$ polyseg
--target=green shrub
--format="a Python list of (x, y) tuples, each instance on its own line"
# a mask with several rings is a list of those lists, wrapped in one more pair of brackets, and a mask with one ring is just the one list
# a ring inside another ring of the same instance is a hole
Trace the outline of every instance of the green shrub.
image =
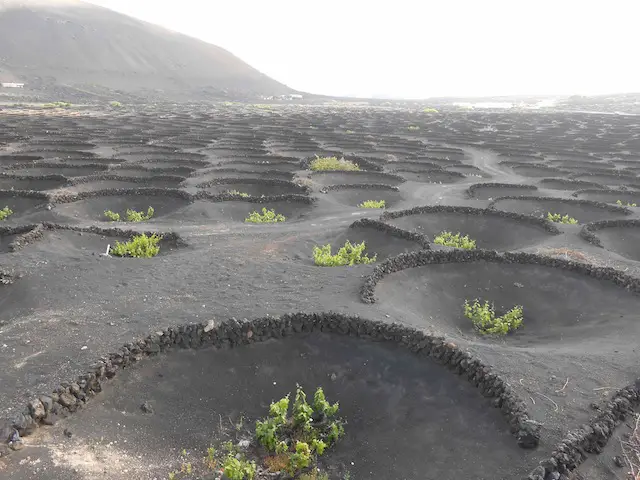
[[(131, 209), (127, 209), (125, 217), (127, 222), (139, 222), (148, 220), (152, 218), (154, 214), (154, 210), (153, 207), (148, 207), (147, 213), (139, 212)], [(117, 213), (110, 210), (104, 211), (104, 216), (110, 221), (122, 221), (121, 215)]]
[(549, 212), (548, 212), (547, 216), (547, 220), (551, 221), (552, 222), (566, 224), (577, 224), (578, 222), (576, 219), (567, 215), (561, 216), (563, 215), (555, 213), (553, 214)]
[(317, 157), (311, 162), (310, 167), (311, 171), (359, 171), (360, 167), (355, 163), (349, 160), (343, 158), (339, 159), (336, 157)]
[(385, 208), (386, 204), (385, 200), (367, 200), (358, 205), (358, 207), (363, 208), (368, 208), (372, 209)]
[(418, 126), (412, 125), (407, 127), (409, 131), (419, 131), (420, 129), (420, 127)]
[(104, 212), (104, 216), (110, 221), (116, 222), (121, 220), (121, 215), (110, 210), (105, 210)]
[(256, 473), (257, 468), (255, 462), (250, 462), (242, 458), (237, 458), (233, 454), (229, 454), (225, 459), (223, 463), (223, 471), (225, 476), (230, 480), (252, 480)]
[(352, 130), (346, 130), (346, 134), (353, 134), (356, 133)]
[(126, 216), (127, 222), (139, 222), (148, 220), (152, 218), (154, 214), (154, 208), (149, 206), (146, 214), (131, 209), (127, 209)]
[(71, 108), (73, 104), (66, 102), (56, 101), (58, 102), (46, 103), (42, 107), (46, 109), (61, 108)]
[(123, 106), (121, 102), (116, 101), (112, 101), (108, 104), (113, 108), (121, 108)]
[(230, 195), (239, 196), (243, 198), (247, 198), (251, 196), (251, 195), (245, 192), (241, 192), (237, 190), (233, 189), (234, 190), (228, 190), (224, 193), (226, 193)]
[(329, 267), (362, 264), (369, 264), (377, 261), (377, 255), (371, 258), (364, 254), (366, 246), (364, 241), (359, 244), (352, 244), (347, 240), (344, 246), (340, 248), (337, 254), (331, 255), (331, 245), (328, 244), (321, 247), (315, 246), (313, 250), (313, 254), (315, 265), (320, 266), (325, 266)]
[(310, 465), (311, 459), (311, 450), (308, 444), (304, 442), (297, 441), (295, 447), (295, 452), (290, 454), (288, 463), (287, 468), (288, 473), (293, 476), (297, 472), (302, 470), (306, 468)]
[(465, 300), (464, 307), (464, 315), (472, 321), (476, 329), (482, 334), (506, 335), (507, 333), (520, 327), (523, 322), (523, 306), (516, 306), (500, 317), (496, 317), (494, 306), (487, 301), (483, 304), (476, 298), (472, 304)]
[(276, 214), (274, 209), (269, 210), (268, 211), (266, 207), (262, 207), (262, 214), (255, 211), (250, 213), (248, 217), (245, 220), (245, 222), (250, 223), (272, 223), (283, 222), (287, 219), (284, 215), (280, 214)]
[(617, 199), (616, 204), (620, 206), (633, 207), (637, 207), (637, 204), (635, 203), (624, 203), (620, 200), (618, 200)]
[(322, 387), (317, 389), (311, 404), (307, 403), (306, 394), (298, 384), (290, 416), (289, 414), (290, 396), (288, 395), (276, 402), (271, 403), (268, 417), (256, 422), (256, 439), (269, 453), (277, 455), (270, 458), (269, 466), (271, 471), (279, 471), (284, 470), (291, 476), (308, 467), (313, 463), (317, 455), (321, 455), (344, 435), (344, 429), (342, 420), (336, 418), (339, 408), (339, 404), (329, 404), (326, 399)]
[(0, 221), (4, 221), (5, 220), (14, 213), (8, 206), (5, 206), (4, 208), (0, 210)]
[(471, 239), (466, 235), (462, 237), (461, 233), (453, 234), (450, 232), (444, 231), (435, 237), (434, 242), (435, 244), (458, 248), (467, 250), (471, 250), (476, 248), (476, 241)]
[(141, 234), (133, 237), (130, 241), (123, 243), (116, 241), (115, 247), (111, 247), (110, 252), (113, 255), (122, 257), (145, 258), (155, 257), (160, 251), (159, 243), (162, 237), (155, 234), (148, 236), (145, 234)]
[(439, 113), (439, 111), (437, 109), (433, 108), (427, 108), (429, 107), (422, 109), (423, 113)]

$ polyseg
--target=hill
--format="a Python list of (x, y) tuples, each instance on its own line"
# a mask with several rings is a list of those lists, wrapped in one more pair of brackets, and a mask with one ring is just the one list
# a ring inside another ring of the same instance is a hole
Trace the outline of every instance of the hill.
[(229, 52), (217, 46), (127, 16), (113, 11), (77, 0), (0, 0), (0, 82), (21, 81), (37, 89), (56, 87), (72, 87), (88, 92), (99, 92), (105, 89), (175, 99), (200, 99), (215, 96), (233, 98), (238, 97), (290, 93), (291, 89), (261, 73)]

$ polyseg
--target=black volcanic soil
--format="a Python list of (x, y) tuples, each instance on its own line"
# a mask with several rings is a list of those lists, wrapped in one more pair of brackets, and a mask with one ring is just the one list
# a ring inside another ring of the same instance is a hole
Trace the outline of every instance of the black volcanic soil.
[[(265, 399), (280, 398), (300, 384), (308, 390), (324, 384), (327, 398), (339, 401), (342, 414), (349, 419), (348, 434), (330, 454), (336, 479), (340, 471), (349, 471), (353, 478), (419, 478), (427, 467), (441, 478), (489, 478), (496, 475), (503, 478), (526, 474), (527, 458), (532, 454), (516, 446), (500, 413), (465, 381), (432, 362), (417, 358), (400, 348), (323, 334), (308, 337), (269, 342), (239, 349), (217, 351), (209, 349), (196, 352), (179, 351), (144, 363), (134, 371), (126, 372), (96, 404), (54, 427), (48, 434), (55, 439), (65, 429), (74, 433), (65, 450), (52, 452), (56, 468), (48, 474), (74, 479), (74, 468), (86, 477), (101, 469), (101, 478), (120, 478), (121, 469), (126, 466), (135, 478), (163, 478), (179, 466), (174, 445), (179, 444), (196, 458), (215, 440), (227, 438), (229, 419), (236, 421), (242, 416), (248, 425), (265, 415)], [(480, 448), (488, 443), (501, 450), (503, 458), (486, 459)], [(154, 414), (148, 415), (140, 411), (140, 405), (152, 398)], [(104, 443), (105, 452), (93, 454), (91, 446)], [(113, 456), (121, 457), (114, 463), (104, 461)], [(130, 445), (121, 444), (124, 431)], [(423, 455), (426, 448), (431, 452), (430, 456)], [(221, 432), (219, 416), (224, 420)]]
[(596, 231), (595, 234), (601, 242), (604, 248), (608, 250), (616, 253), (632, 260), (640, 261), (640, 226), (627, 226), (623, 227), (614, 227), (604, 228)]
[[(568, 213), (583, 223), (606, 219), (638, 219), (637, 207), (627, 214), (599, 205), (567, 202), (584, 183), (545, 183), (501, 161), (561, 167), (597, 166), (638, 152), (639, 127), (634, 117), (575, 113), (454, 112), (429, 116), (407, 109), (274, 106), (272, 111), (249, 104), (172, 106), (138, 104), (123, 112), (91, 106), (56, 112), (15, 107), (0, 112), (0, 157), (18, 156), (46, 144), (58, 151), (86, 151), (90, 164), (80, 164), (81, 157), (54, 160), (35, 158), (0, 162), (2, 201), (14, 203), (16, 213), (0, 226), (0, 270), (12, 273), (13, 283), (0, 285), (0, 418), (15, 416), (37, 395), (49, 393), (122, 345), (171, 326), (331, 310), (367, 319), (408, 324), (441, 336), (494, 368), (541, 426), (540, 446), (532, 451), (520, 450), (501, 413), (464, 379), (426, 357), (415, 357), (390, 345), (318, 333), (229, 350), (174, 351), (147, 359), (122, 372), (80, 411), (52, 427), (43, 427), (24, 439), (25, 449), (0, 458), (0, 476), (15, 479), (160, 479), (177, 466), (184, 447), (196, 462), (224, 423), (241, 413), (255, 421), (273, 399), (291, 391), (297, 381), (310, 388), (321, 385), (340, 402), (348, 422), (347, 437), (322, 460), (332, 479), (344, 480), (340, 470), (346, 466), (354, 478), (523, 479), (570, 432), (586, 422), (621, 388), (636, 381), (640, 357), (637, 345), (640, 297), (618, 285), (557, 267), (484, 262), (432, 265), (389, 274), (377, 284), (375, 304), (362, 303), (362, 285), (376, 265), (330, 268), (313, 266), (313, 245), (366, 241), (368, 252), (378, 254), (378, 261), (426, 247), (407, 231), (433, 235), (445, 229), (468, 234), (483, 248), (521, 251), (615, 269), (637, 278), (640, 273), (639, 240), (632, 229), (611, 228), (594, 231), (604, 249), (579, 237), (580, 226), (561, 226), (555, 235), (532, 223), (491, 214), (481, 216), (447, 213), (412, 215), (385, 222), (400, 229), (392, 232), (357, 219), (377, 220), (384, 211), (357, 208), (360, 201), (385, 199), (389, 211), (436, 205), (487, 208), (498, 196), (539, 196), (546, 200), (506, 199), (494, 202), (492, 208), (525, 214)], [(462, 301), (476, 297), (494, 300), (499, 310), (522, 303), (526, 321), (521, 330), (500, 339), (479, 336), (462, 315)], [(126, 259), (103, 256), (106, 246), (121, 237), (88, 232), (92, 226), (178, 234), (185, 243), (163, 243), (158, 258)], [(367, 158), (378, 171), (316, 173), (302, 172), (302, 159), (331, 152)], [(256, 188), (254, 194), (294, 193), (310, 200), (222, 201), (195, 185), (211, 182), (225, 189)], [(600, 456), (591, 452), (582, 469), (596, 480), (614, 480), (619, 471), (596, 466), (609, 465), (617, 442), (613, 438)], [(104, 223), (103, 210), (145, 209), (154, 206), (156, 218), (138, 225)], [(265, 206), (287, 216), (287, 222), (267, 225), (244, 224), (246, 215)], [(576, 197), (610, 203), (634, 200), (632, 189), (611, 192), (591, 190)], [(42, 195), (21, 193), (31, 180), (12, 176), (52, 174), (63, 175), (51, 184), (33, 180)], [(308, 189), (268, 187), (246, 179), (293, 178)], [(44, 221), (60, 224), (31, 239), (25, 226)], [(148, 400), (156, 413), (143, 416), (139, 405)], [(480, 187), (470, 197), (468, 187), (482, 182), (497, 184)], [(439, 174), (436, 182), (418, 176)], [(84, 228), (82, 234), (59, 227)], [(405, 127), (419, 124), (417, 135)], [(402, 178), (390, 173), (400, 165)], [(455, 177), (444, 168), (466, 173)]]
[(573, 217), (580, 223), (585, 223), (607, 219), (620, 218), (625, 217), (625, 212), (613, 210), (594, 204), (588, 204), (574, 203), (570, 201), (563, 201), (562, 199), (544, 198), (537, 199), (524, 197), (518, 198), (505, 198), (503, 199), (499, 197), (492, 202), (492, 206), (497, 210), (501, 210), (528, 215), (546, 217), (548, 213), (566, 215)]
[(346, 186), (343, 188), (328, 191), (327, 196), (333, 200), (345, 206), (356, 207), (366, 201), (373, 200), (378, 201), (385, 200), (385, 208), (392, 208), (402, 201), (402, 193), (386, 188), (355, 188)]
[(566, 346), (598, 338), (604, 348), (607, 343), (621, 344), (625, 335), (635, 335), (640, 327), (635, 312), (640, 306), (640, 296), (632, 294), (610, 282), (605, 282), (574, 272), (539, 265), (507, 265), (489, 262), (476, 262), (468, 264), (448, 264), (419, 267), (392, 274), (378, 284), (376, 291), (379, 301), (400, 316), (428, 317), (431, 323), (440, 324), (441, 328), (469, 335), (475, 335), (472, 324), (463, 314), (462, 306), (465, 300), (472, 301), (476, 298), (494, 303), (497, 311), (504, 313), (516, 305), (524, 306), (524, 326), (505, 339), (511, 344), (524, 345), (539, 343), (547, 347), (556, 343)]
[(418, 213), (391, 219), (385, 221), (390, 224), (409, 231), (413, 231), (425, 235), (432, 241), (436, 236), (445, 231), (465, 235), (476, 241), (477, 248), (493, 250), (516, 250), (542, 242), (551, 235), (541, 226), (529, 222), (525, 219), (512, 219), (489, 214), (482, 215), (448, 212), (430, 212), (428, 213)]
[(120, 214), (124, 218), (127, 209), (146, 212), (149, 207), (153, 207), (154, 211), (153, 219), (167, 215), (179, 209), (185, 208), (190, 202), (185, 199), (168, 195), (144, 195), (144, 189), (142, 194), (125, 194), (117, 195), (109, 194), (96, 196), (67, 203), (57, 204), (53, 212), (57, 217), (71, 217), (83, 220), (96, 221), (108, 221), (103, 214), (106, 209)]

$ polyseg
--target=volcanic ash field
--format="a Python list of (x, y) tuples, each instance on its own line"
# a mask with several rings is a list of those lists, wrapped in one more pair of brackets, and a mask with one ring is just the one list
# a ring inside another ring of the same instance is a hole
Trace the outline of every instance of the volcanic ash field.
[[(638, 479), (640, 437), (638, 432), (640, 307), (640, 128), (637, 117), (571, 113), (426, 112), (387, 108), (315, 108), (234, 104), (214, 107), (146, 107), (4, 110), (0, 115), (0, 390), (0, 477), (15, 479), (366, 479)], [(521, 311), (522, 323), (501, 335), (469, 319), (475, 299), (501, 321)], [(354, 254), (346, 263), (328, 251)]]

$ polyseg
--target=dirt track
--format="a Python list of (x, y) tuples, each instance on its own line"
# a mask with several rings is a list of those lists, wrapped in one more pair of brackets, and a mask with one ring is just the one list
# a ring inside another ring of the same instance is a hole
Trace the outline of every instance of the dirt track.
[[(613, 284), (551, 267), (482, 263), (425, 266), (391, 274), (377, 285), (375, 305), (361, 303), (360, 288), (373, 266), (322, 268), (312, 265), (311, 250), (317, 244), (365, 240), (380, 260), (421, 247), (417, 243), (370, 228), (348, 228), (358, 218), (378, 218), (382, 211), (357, 208), (366, 199), (385, 199), (393, 211), (428, 205), (486, 207), (523, 214), (570, 213), (580, 225), (559, 225), (556, 235), (527, 221), (493, 215), (479, 216), (447, 212), (403, 216), (385, 223), (432, 238), (442, 229), (459, 230), (478, 239), (478, 248), (536, 253), (612, 267), (634, 276), (640, 274), (635, 229), (610, 228), (597, 231), (604, 248), (589, 243), (579, 235), (582, 224), (593, 221), (638, 218), (638, 207), (621, 208), (602, 193), (571, 195), (585, 186), (542, 181), (546, 178), (590, 180), (605, 189), (619, 191), (622, 202), (640, 204), (640, 150), (638, 117), (561, 114), (457, 113), (432, 115), (392, 109), (333, 109), (292, 107), (270, 110), (223, 106), (213, 109), (124, 111), (120, 113), (88, 112), (78, 116), (0, 115), (0, 208), (9, 205), (15, 212), (0, 227), (40, 224), (112, 227), (101, 219), (102, 211), (156, 208), (154, 220), (125, 228), (177, 233), (181, 240), (154, 259), (126, 260), (101, 256), (112, 239), (99, 234), (50, 228), (39, 239), (14, 252), (7, 246), (17, 237), (10, 231), (0, 237), (0, 269), (14, 272), (15, 282), (0, 286), (0, 418), (20, 412), (30, 399), (74, 378), (91, 363), (128, 342), (169, 326), (297, 312), (337, 311), (375, 320), (404, 323), (435, 332), (476, 354), (505, 378), (543, 426), (540, 446), (533, 452), (520, 450), (483, 397), (459, 407), (459, 433), (447, 415), (416, 418), (401, 409), (399, 415), (433, 425), (433, 432), (415, 440), (434, 455), (372, 432), (368, 451), (341, 450), (335, 460), (344, 463), (351, 452), (362, 461), (351, 468), (356, 478), (465, 478), (521, 478), (545, 458), (568, 432), (587, 422), (598, 406), (637, 377), (640, 297)], [(130, 478), (123, 469), (132, 468), (137, 478), (164, 478), (171, 466), (171, 452), (183, 448), (206, 448), (206, 434), (181, 441), (213, 407), (189, 400), (195, 418), (163, 426), (165, 443), (143, 446), (153, 431), (153, 420), (141, 421), (135, 407), (151, 396), (163, 408), (163, 391), (140, 379), (140, 394), (125, 405), (116, 399), (140, 377), (164, 371), (167, 392), (194, 389), (188, 369), (203, 369), (203, 354), (181, 354), (165, 368), (149, 360), (75, 415), (24, 439), (27, 447), (0, 461), (0, 474), (13, 478)], [(255, 398), (246, 393), (241, 407), (255, 416), (275, 397), (290, 390), (297, 377), (311, 385), (321, 383), (322, 371), (354, 371), (346, 350), (375, 360), (364, 374), (381, 383), (363, 381), (357, 390), (333, 389), (355, 417), (359, 396), (378, 399), (361, 405), (364, 415), (380, 416), (380, 428), (388, 435), (405, 438), (407, 426), (391, 415), (399, 402), (388, 376), (377, 377), (392, 353), (350, 340), (335, 341), (337, 362), (327, 352), (326, 339), (252, 348), (245, 359), (240, 348), (220, 359), (219, 379), (193, 395), (220, 395), (219, 383), (251, 393), (254, 382), (228, 373), (242, 364), (258, 366), (261, 358), (273, 367), (269, 374), (284, 386), (282, 392), (255, 386)], [(459, 307), (471, 289), (504, 304), (524, 303), (533, 316), (520, 333), (496, 341), (480, 337), (465, 325)], [(395, 373), (405, 394), (415, 400), (407, 410), (425, 408), (417, 399), (433, 395), (435, 404), (467, 385), (449, 385), (421, 391), (414, 384), (424, 366), (410, 360)], [(363, 159), (364, 172), (312, 174), (300, 162), (318, 153)], [(77, 454), (100, 440), (102, 430), (109, 441), (120, 439), (117, 456), (130, 459), (130, 466), (111, 461), (109, 455)], [(266, 206), (286, 215), (286, 223), (260, 226), (242, 223), (248, 213)], [(485, 401), (486, 434), (456, 442), (468, 420)], [(583, 174), (562, 169), (582, 163), (595, 170), (617, 169), (625, 175)], [(289, 371), (296, 348), (314, 352), (314, 360)], [(112, 427), (122, 409), (135, 427), (126, 433)], [(594, 478), (613, 479), (624, 470), (589, 467)], [(258, 196), (252, 200), (224, 198), (226, 191), (238, 189)], [(176, 416), (184, 406), (166, 398), (166, 411)], [(626, 142), (616, 135), (609, 143), (606, 131), (629, 131)], [(635, 152), (634, 160), (617, 161), (617, 152)], [(363, 436), (368, 422), (360, 418), (353, 426)], [(605, 452), (597, 461), (609, 465), (612, 453)], [(62, 433), (66, 427), (76, 433), (70, 441)], [(490, 186), (468, 190), (473, 184), (513, 184)], [(517, 167), (516, 162), (554, 168)], [(396, 461), (407, 468), (386, 469)], [(363, 188), (361, 184), (380, 184), (387, 187)], [(420, 131), (407, 131), (408, 125), (420, 125)], [(41, 193), (21, 193), (27, 186)], [(384, 415), (373, 404), (386, 405)]]

